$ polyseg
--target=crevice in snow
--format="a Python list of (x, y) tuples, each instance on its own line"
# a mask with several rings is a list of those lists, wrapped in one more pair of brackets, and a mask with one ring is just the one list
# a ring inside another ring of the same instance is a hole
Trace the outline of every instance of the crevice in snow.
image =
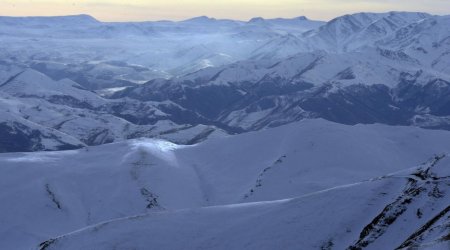
[(0, 83), (0, 87), (2, 87), (13, 81), (15, 80), (13, 79), (15, 79), (23, 73), (26, 72), (24, 71), (26, 70), (22, 71), (12, 76), (7, 80), (3, 83), (1, 85)]
[(49, 248), (47, 247), (49, 247), (56, 242), (56, 239), (52, 239), (48, 240), (39, 244), (39, 250), (45, 250)]
[(47, 182), (47, 184), (45, 184), (45, 188), (48, 195), (54, 204), (55, 204), (58, 209), (62, 209), (61, 203), (60, 202), (56, 197), (55, 193), (51, 190), (50, 186)]
[(256, 190), (261, 187), (262, 187), (262, 184), (264, 177), (268, 171), (272, 170), (275, 167), (282, 163), (284, 158), (286, 158), (286, 155), (284, 155), (279, 158), (270, 166), (265, 168), (259, 175), (254, 186), (244, 195), (244, 199), (246, 199), (253, 195)]

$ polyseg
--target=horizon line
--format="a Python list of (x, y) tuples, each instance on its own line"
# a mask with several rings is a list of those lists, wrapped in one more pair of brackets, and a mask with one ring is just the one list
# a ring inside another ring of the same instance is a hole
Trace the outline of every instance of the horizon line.
[(262, 18), (263, 20), (284, 19), (288, 19), (305, 18), (310, 21), (318, 21), (327, 22), (337, 18), (342, 17), (348, 15), (353, 15), (363, 13), (383, 14), (388, 13), (423, 13), (428, 14), (434, 16), (446, 16), (450, 15), (450, 14), (432, 14), (428, 12), (418, 11), (405, 11), (391, 10), (393, 11), (375, 12), (371, 11), (367, 11), (355, 12), (336, 16), (328, 20), (315, 19), (311, 19), (307, 16), (303, 15), (288, 17), (284, 16), (276, 17), (271, 17), (267, 18), (262, 16), (255, 16), (248, 19), (221, 18), (219, 18), (207, 15), (203, 15), (193, 16), (188, 18), (178, 19), (159, 19), (137, 20), (123, 20), (113, 21), (103, 20), (98, 18), (94, 15), (86, 13), (76, 13), (64, 15), (7, 15), (0, 15), (0, 17), (23, 18), (41, 18), (64, 17), (87, 16), (92, 18), (99, 22), (106, 23), (128, 23), (151, 22), (180, 22), (187, 21), (198, 18), (206, 18), (219, 21), (232, 21), (249, 22), (254, 19), (258, 18)]

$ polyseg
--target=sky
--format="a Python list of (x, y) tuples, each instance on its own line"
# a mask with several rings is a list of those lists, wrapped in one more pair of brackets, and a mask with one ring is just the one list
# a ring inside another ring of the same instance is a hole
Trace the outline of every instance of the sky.
[(358, 12), (384, 12), (393, 10), (412, 11), (421, 11), (436, 14), (450, 14), (450, 0), (0, 0), (0, 16), (48, 16), (82, 14), (89, 14), (102, 21), (135, 21), (158, 20), (182, 20), (197, 16), (205, 15), (211, 17), (243, 20), (247, 20), (253, 17), (262, 17), (266, 18), (307, 16), (311, 19), (322, 20), (329, 20), (340, 15)]

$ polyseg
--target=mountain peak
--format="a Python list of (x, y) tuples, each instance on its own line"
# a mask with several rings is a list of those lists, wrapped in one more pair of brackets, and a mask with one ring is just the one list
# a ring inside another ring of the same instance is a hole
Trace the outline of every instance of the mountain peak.
[(247, 22), (252, 23), (260, 23), (265, 21), (265, 19), (261, 17), (255, 17), (251, 19)]
[(251, 23), (255, 23), (269, 21), (308, 21), (309, 19), (307, 17), (303, 16), (297, 16), (299, 17), (289, 18), (282, 18), (266, 19), (262, 17), (255, 17), (249, 20), (248, 22)]
[(26, 16), (16, 17), (4, 16), (0, 16), (0, 20), (9, 24), (20, 25), (31, 25), (40, 24), (53, 25), (51, 26), (58, 25), (70, 25), (74, 24), (78, 25), (95, 24), (100, 22), (93, 17), (89, 15), (85, 14), (81, 14), (79, 15), (55, 16)]
[(200, 16), (192, 18), (191, 18), (184, 21), (185, 22), (204, 22), (217, 21), (215, 20), (217, 19), (206, 16)]
[(304, 21), (308, 21), (309, 19), (305, 16), (300, 16), (293, 19), (296, 19), (294, 20)]

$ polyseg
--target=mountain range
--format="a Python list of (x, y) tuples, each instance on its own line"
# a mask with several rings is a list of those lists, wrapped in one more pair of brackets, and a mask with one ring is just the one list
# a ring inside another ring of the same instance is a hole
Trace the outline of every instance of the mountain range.
[[(3, 151), (27, 151), (62, 148), (71, 148), (145, 136), (166, 138), (177, 143), (194, 143), (202, 140), (211, 134), (233, 134), (273, 127), (307, 118), (322, 118), (343, 124), (380, 123), (395, 125), (410, 125), (436, 129), (449, 129), (450, 103), (450, 57), (450, 17), (408, 12), (391, 12), (387, 13), (360, 13), (338, 17), (328, 22), (313, 21), (303, 17), (288, 19), (272, 19), (254, 18), (247, 22), (200, 17), (178, 22), (102, 23), (87, 15), (60, 17), (36, 17), (24, 18), (0, 17), (2, 36), (0, 71), (0, 93), (8, 104), (1, 107), (7, 113), (0, 123), (8, 131), (18, 131), (17, 135), (6, 134), (6, 142), (13, 135), (18, 141), (24, 136), (32, 139), (19, 146), (1, 145)], [(51, 120), (49, 111), (39, 111), (37, 107), (51, 109)], [(36, 86), (43, 89), (39, 93), (34, 93)], [(48, 147), (42, 140), (51, 141)]]
[(217, 19), (203, 16), (181, 21), (127, 22), (101, 22), (88, 15), (49, 17), (0, 17), (0, 208), (0, 249), (371, 249), (449, 249), (450, 133), (450, 17), (416, 12), (390, 12), (386, 13), (358, 13), (341, 16), (327, 22), (311, 20), (306, 17), (265, 19), (257, 16), (248, 21)]

